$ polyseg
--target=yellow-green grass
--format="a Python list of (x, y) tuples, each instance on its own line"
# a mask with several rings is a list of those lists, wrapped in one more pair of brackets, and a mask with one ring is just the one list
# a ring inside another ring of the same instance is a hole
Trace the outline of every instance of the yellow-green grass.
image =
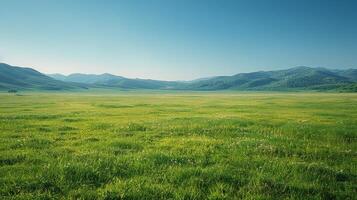
[(85, 93), (29, 93), (21, 95), (0, 94), (0, 199), (242, 199), (355, 199), (357, 190), (357, 94), (295, 93), (236, 93), (232, 92), (204, 93), (157, 92), (153, 93), (133, 92), (116, 92), (97, 95)]

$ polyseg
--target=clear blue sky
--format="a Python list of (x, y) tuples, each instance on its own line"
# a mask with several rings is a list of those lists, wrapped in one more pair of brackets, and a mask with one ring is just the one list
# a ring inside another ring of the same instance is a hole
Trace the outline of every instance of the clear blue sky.
[(32, 67), (45, 73), (62, 73), (67, 74), (76, 72), (89, 73), (102, 73), (107, 72), (122, 76), (170, 80), (184, 80), (217, 75), (230, 75), (242, 72), (282, 69), (301, 65), (316, 67), (339, 68), (357, 68), (357, 0), (249, 0), (245, 1), (235, 0), (122, 0), (67, 0), (0, 0), (0, 61), (15, 65)]

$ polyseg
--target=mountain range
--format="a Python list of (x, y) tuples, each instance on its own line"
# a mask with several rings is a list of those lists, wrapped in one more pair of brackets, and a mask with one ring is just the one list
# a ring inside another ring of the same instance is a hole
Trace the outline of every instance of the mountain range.
[(9, 65), (4, 63), (0, 63), (0, 90), (16, 89), (19, 90), (59, 90), (82, 89), (87, 88), (76, 83), (69, 83), (61, 81), (54, 79), (31, 68), (19, 67)]
[(116, 88), (131, 89), (171, 89), (178, 88), (181, 82), (171, 81), (163, 81), (147, 79), (132, 79), (114, 75), (106, 73), (98, 75), (92, 74), (86, 74), (74, 73), (76, 74), (71, 74), (67, 76), (60, 74), (48, 74), (48, 76), (60, 81), (67, 82), (86, 84), (91, 86), (100, 87)]
[(83, 74), (77, 73), (66, 76), (61, 74), (50, 74), (46, 75), (31, 68), (18, 67), (9, 65), (4, 63), (0, 63), (0, 90), (8, 90), (12, 89), (21, 90), (82, 90), (90, 88), (109, 88), (130, 89), (183, 90), (202, 90), (206, 91), (215, 90), (251, 90), (264, 91), (268, 90), (273, 91), (304, 90), (326, 90), (349, 91), (357, 92), (357, 69), (337, 70), (333, 70), (324, 68), (296, 67), (284, 70), (268, 71), (262, 71), (247, 73), (241, 73), (230, 76), (220, 76), (205, 78), (189, 81), (165, 81), (146, 79), (133, 79), (106, 73), (98, 75), (92, 74)]

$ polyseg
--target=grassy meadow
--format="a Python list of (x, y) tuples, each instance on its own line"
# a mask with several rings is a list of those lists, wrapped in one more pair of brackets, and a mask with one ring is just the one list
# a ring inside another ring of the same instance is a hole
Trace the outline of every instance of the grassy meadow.
[(357, 199), (357, 94), (317, 93), (274, 93), (194, 92), (190, 93), (168, 92), (145, 93), (141, 92), (114, 92), (97, 95), (89, 93), (26, 93), (22, 95), (0, 94), (0, 199)]

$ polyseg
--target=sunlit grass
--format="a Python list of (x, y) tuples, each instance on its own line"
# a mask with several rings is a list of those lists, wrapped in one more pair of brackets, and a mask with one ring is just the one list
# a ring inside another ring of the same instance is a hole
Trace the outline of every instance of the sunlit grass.
[(357, 189), (357, 94), (295, 93), (238, 93), (228, 92), (212, 93), (188, 93), (164, 92), (147, 93), (104, 93), (100, 95), (83, 93), (53, 94), (30, 93), (20, 96), (0, 94), (0, 199), (168, 199), (319, 199), (354, 199)]

